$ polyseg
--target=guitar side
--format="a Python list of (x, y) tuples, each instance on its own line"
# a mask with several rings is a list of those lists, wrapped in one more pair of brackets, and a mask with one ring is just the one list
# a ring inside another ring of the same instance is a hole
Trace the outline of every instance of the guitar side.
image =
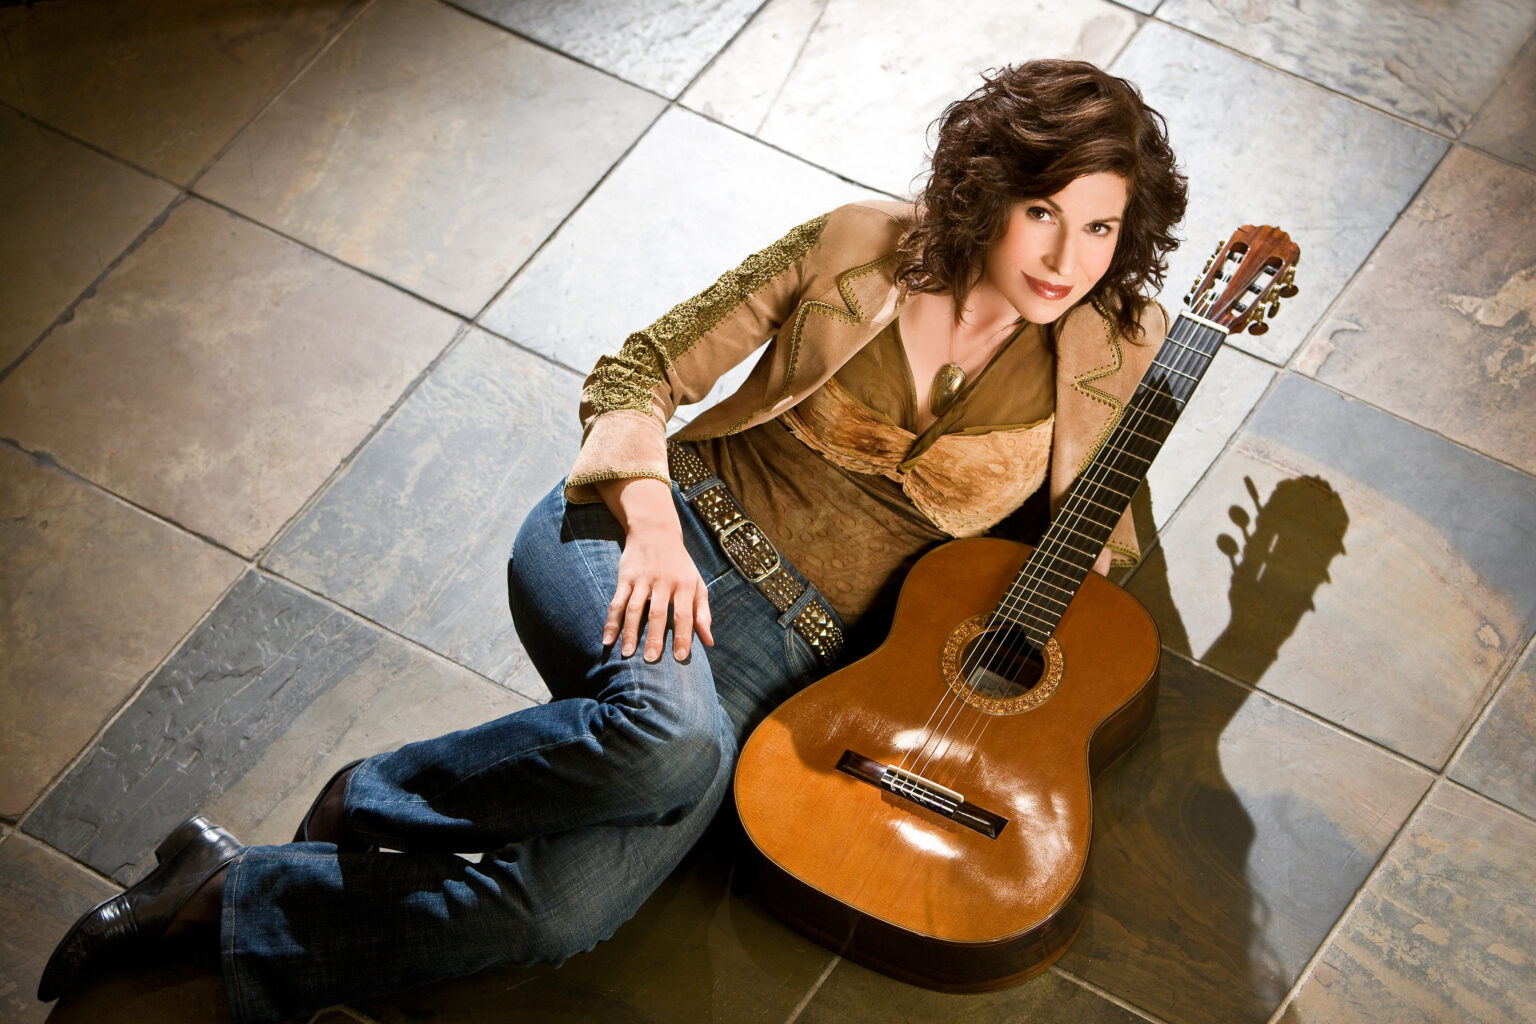
[[(1030, 552), (1024, 545), (985, 538), (946, 543), (919, 561), (903, 586), (889, 636), (878, 650), (803, 690), (758, 726), (741, 753), (735, 784), (737, 807), (748, 836), (764, 857), (763, 895), (774, 912), (808, 935), (858, 962), (919, 985), (951, 991), (978, 991), (1013, 985), (1042, 970), (1065, 950), (1080, 924), (1072, 899), (1085, 867), (1091, 836), (1091, 778), (1146, 731), (1155, 703), (1159, 643), (1151, 617), (1127, 593), (1097, 575), (1087, 580), (1057, 626), (1061, 674), (1056, 692), (1030, 710), (996, 715), (968, 707), (931, 760), (914, 749), (934, 731), (936, 705), (957, 708), (941, 662), (957, 626), (993, 609)], [(895, 795), (848, 770), (850, 751), (876, 766), (906, 762), (1003, 823), (995, 834)]]

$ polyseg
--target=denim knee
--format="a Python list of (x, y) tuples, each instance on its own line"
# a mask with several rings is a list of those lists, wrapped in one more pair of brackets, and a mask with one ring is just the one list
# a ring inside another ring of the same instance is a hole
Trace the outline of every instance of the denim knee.
[(628, 700), (625, 694), (601, 704), (598, 712), (605, 720), (604, 756), (612, 764), (614, 785), (624, 788), (629, 803), (638, 811), (649, 810), (648, 818), (663, 825), (690, 811), (707, 794), (724, 758), (732, 757), (734, 748), (728, 721), (709, 687), (701, 694), (691, 687), (667, 692), (665, 688), (651, 689)]

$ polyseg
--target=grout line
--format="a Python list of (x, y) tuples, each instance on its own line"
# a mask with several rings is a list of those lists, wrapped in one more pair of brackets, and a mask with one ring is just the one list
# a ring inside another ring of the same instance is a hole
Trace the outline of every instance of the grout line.
[(1100, 985), (1090, 981), (1061, 966), (1059, 962), (1050, 968), (1050, 972), (1119, 1007), (1152, 1024), (1168, 1024), (1163, 1018), (1126, 1000)]
[(1318, 946), (1308, 958), (1296, 978), (1279, 1001), (1265, 1024), (1279, 1024), (1288, 1009), (1307, 982), (1335, 939), (1341, 932), (1357, 906), (1361, 903), (1372, 882), (1384, 872), (1387, 856), (1408, 826), (1444, 781), (1437, 779), (1432, 781), (1384, 845), (1381, 853), (1358, 887), (1319, 942)]
[[(164, 668), (183, 648), (253, 567), (248, 565), (246, 569), (238, 573), (225, 589), (191, 624), (169, 647), (165, 654), (142, 674), (126, 696), (105, 718), (93, 734), (43, 788), (14, 823), (17, 830), (22, 830), (29, 819), (76, 768), (99, 747), (106, 734), (148, 689), (152, 682)], [(96, 871), (73, 854), (59, 849), (59, 852), (89, 870)], [(36, 836), (28, 833), (35, 841), (48, 843)], [(112, 881), (108, 875), (97, 872), (102, 877)]]
[(1415, 760), (1410, 756), (1394, 750), (1380, 742), (1350, 729), (1284, 697), (1271, 692), (1190, 655), (1164, 646), (1160, 649), (1164, 654), (1189, 664), (1218, 679), (1271, 702), (1303, 717), (1335, 734), (1354, 741), (1385, 755), (1401, 765), (1415, 769), (1430, 776), (1439, 775), (1436, 769)]
[(825, 968), (785, 1019), (784, 1024), (794, 1024), (843, 958), (841, 955), (834, 955)]
[(1428, 128), (1384, 107), (1380, 107), (1331, 85), (1269, 62), (1254, 54), (1248, 53), (1226, 42), (1206, 35), (1180, 24), (1163, 19), (1155, 13), (1147, 19), (1216, 47), (1251, 64), (1271, 70), (1293, 80), (1346, 100), (1354, 105), (1371, 111), (1447, 142), (1454, 142), (1456, 137), (1436, 129)]
[(511, 693), (537, 704), (545, 702), (497, 680), (470, 666), (457, 661), (425, 644), (382, 623), (361, 611), (342, 604), (338, 600), (267, 568), (255, 566), (252, 571), (273, 581), (286, 585), (334, 611), (356, 619), (399, 641), (416, 652), (447, 667), (466, 672), (502, 691)]
[(186, 192), (179, 190), (168, 202), (128, 244), (117, 256), (103, 266), (100, 271), (64, 308), (11, 362), (0, 369), (0, 383), (6, 381), (57, 329), (73, 320), (81, 305), (93, 298), (102, 284), (161, 227), (186, 198)]
[(364, 0), (354, 13), (342, 20), (332, 33), (283, 85), (279, 86), (275, 91), (258, 109), (189, 179), (184, 190), (191, 193), (200, 181), (274, 105), (281, 99), (369, 12), (378, 4), (379, 0)]
[(460, 345), (472, 329), (460, 319), (459, 324), (443, 348), (424, 365), (404, 387), (352, 448), (300, 504), (298, 508), (278, 526), (252, 559), (255, 563), (263, 565), (292, 529), (328, 494), (331, 489), (349, 470), (365, 449), (382, 433), (405, 405), (436, 370)]

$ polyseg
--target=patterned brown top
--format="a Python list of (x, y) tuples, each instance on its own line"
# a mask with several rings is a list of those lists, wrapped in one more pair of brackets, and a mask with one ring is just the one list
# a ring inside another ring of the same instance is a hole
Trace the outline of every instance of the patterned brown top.
[(1054, 403), (1054, 358), (1038, 325), (1022, 327), (967, 386), (948, 413), (920, 434), (915, 430), (919, 400), (895, 321), (821, 387), (777, 419), (745, 431), (699, 444), (701, 454), (793, 565), (818, 587), (850, 628), (871, 611), (888, 609), (909, 566), (933, 544), (953, 537), (980, 535), (1016, 509), (1045, 479), (1051, 447)]

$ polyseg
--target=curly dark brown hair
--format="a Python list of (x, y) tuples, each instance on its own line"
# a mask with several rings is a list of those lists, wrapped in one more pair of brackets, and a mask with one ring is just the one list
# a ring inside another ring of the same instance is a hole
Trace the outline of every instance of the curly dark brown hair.
[(1126, 336), (1138, 338), (1146, 288), (1161, 289), (1168, 253), (1178, 246), (1172, 231), (1186, 207), (1186, 178), (1177, 170), (1162, 116), (1145, 104), (1137, 87), (1084, 61), (1037, 60), (986, 72), (984, 84), (967, 97), (950, 105), (936, 122), (939, 128), (930, 176), (918, 200), (916, 220), (901, 241), (896, 281), (913, 291), (953, 295), (958, 316), (965, 298), (981, 279), (986, 248), (1004, 234), (1012, 209), (1021, 200), (1050, 197), (1081, 176), (1106, 171), (1127, 179), (1129, 198), (1113, 260), (1089, 297), (1108, 311)]

